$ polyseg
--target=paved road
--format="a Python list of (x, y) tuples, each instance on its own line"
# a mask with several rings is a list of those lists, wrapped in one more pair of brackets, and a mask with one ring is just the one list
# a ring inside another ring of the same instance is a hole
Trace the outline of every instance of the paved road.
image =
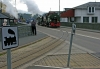
[[(76, 34), (73, 39), (73, 43), (77, 44), (78, 45), (91, 50), (95, 52), (100, 52), (100, 33), (90, 32), (88, 31), (76, 30)], [(65, 40), (70, 41), (70, 37), (71, 33), (70, 34), (71, 30), (72, 29), (66, 28), (56, 28), (58, 29), (54, 28), (49, 28), (38, 26), (38, 30), (43, 32), (54, 37), (58, 38), (62, 36), (62, 39), (67, 39)]]

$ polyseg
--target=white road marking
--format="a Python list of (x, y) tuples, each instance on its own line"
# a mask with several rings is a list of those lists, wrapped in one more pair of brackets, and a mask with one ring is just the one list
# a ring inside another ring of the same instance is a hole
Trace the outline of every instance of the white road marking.
[[(96, 39), (100, 40), (100, 38), (95, 37), (91, 36), (89, 36), (81, 34), (75, 33), (77, 35), (86, 37)], [(54, 29), (49, 28), (49, 29), (57, 31), (67, 32), (68, 31), (66, 31)], [(70, 32), (68, 32), (68, 33), (72, 33)]]
[(96, 39), (100, 40), (100, 38), (95, 37), (91, 36), (84, 35), (80, 34), (76, 34), (78, 35), (90, 38)]

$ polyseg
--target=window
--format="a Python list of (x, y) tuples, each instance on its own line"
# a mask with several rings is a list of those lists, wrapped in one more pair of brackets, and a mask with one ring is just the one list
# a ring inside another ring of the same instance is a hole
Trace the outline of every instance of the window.
[(91, 13), (91, 7), (89, 7), (89, 13)]
[(93, 8), (95, 7), (92, 7), (92, 11), (93, 13), (95, 9)]
[(83, 17), (83, 22), (88, 22), (89, 24), (89, 17)]
[(97, 19), (99, 18), (95, 17), (92, 17), (92, 23), (97, 23)]
[(88, 13), (95, 13), (95, 7), (88, 7)]
[(70, 17), (70, 22), (74, 22), (74, 17)]

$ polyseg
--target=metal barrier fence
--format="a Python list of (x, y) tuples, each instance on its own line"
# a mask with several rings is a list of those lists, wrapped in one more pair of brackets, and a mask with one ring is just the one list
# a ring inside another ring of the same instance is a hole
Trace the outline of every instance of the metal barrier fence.
[[(30, 36), (32, 35), (31, 27), (26, 25), (22, 25), (24, 26), (18, 26), (18, 37), (20, 38)], [(2, 35), (1, 28), (3, 27), (0, 27), (0, 40), (1, 42)]]
[[(78, 29), (79, 28), (89, 29), (96, 30), (100, 30), (100, 23), (75, 23)], [(72, 27), (72, 23), (65, 22), (61, 22), (61, 26), (65, 26)]]

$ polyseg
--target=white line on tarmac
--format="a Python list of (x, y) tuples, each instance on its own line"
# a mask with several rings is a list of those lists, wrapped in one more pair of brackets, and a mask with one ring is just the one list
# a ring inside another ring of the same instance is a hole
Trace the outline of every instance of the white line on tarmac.
[[(76, 33), (75, 34), (77, 35), (86, 37), (96, 39), (100, 40), (100, 38), (95, 37), (91, 36), (84, 35)], [(55, 29), (51, 29), (51, 30), (60, 31), (66, 32), (68, 31), (59, 30)], [(70, 33), (72, 32), (67, 32)]]
[(100, 40), (100, 38), (95, 37), (91, 36), (84, 35), (80, 34), (76, 34), (78, 35), (90, 38), (96, 39)]

